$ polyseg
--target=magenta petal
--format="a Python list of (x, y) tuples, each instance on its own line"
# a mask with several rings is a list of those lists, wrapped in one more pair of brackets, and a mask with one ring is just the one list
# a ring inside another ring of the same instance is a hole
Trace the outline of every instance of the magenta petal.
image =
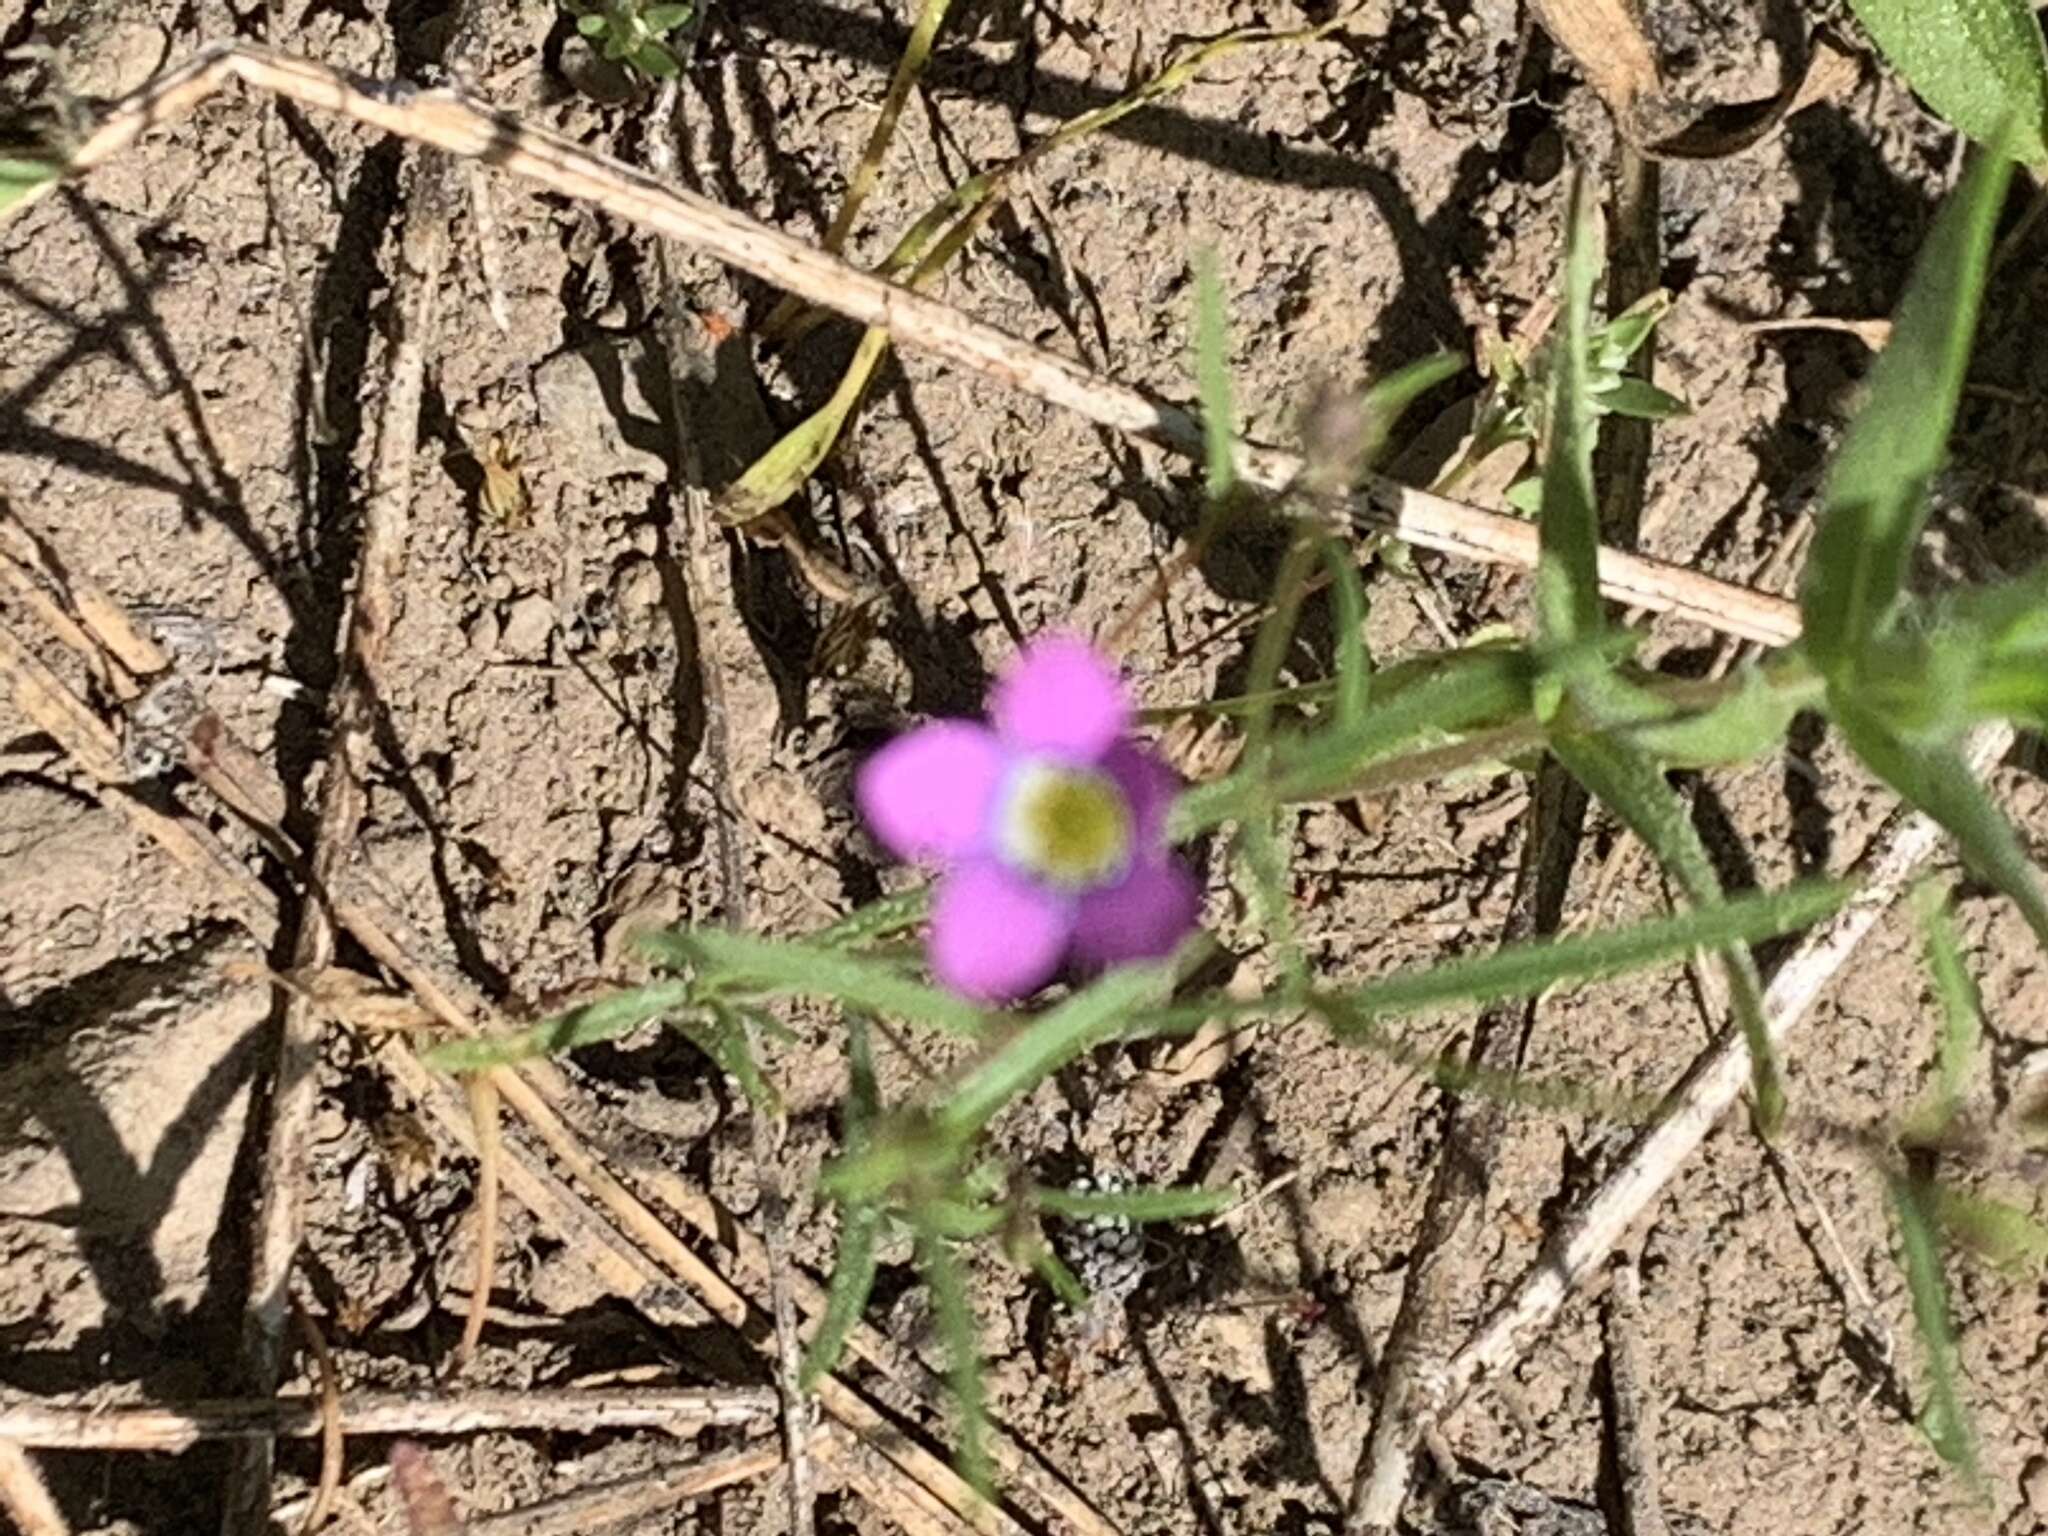
[(1123, 733), (1130, 719), (1130, 704), (1122, 679), (1113, 664), (1085, 640), (1071, 634), (1054, 633), (1034, 639), (1018, 654), (992, 691), (989, 714), (1006, 746), (1091, 762), (1101, 757)]
[(1054, 976), (1061, 964), (1074, 928), (1074, 902), (989, 860), (961, 864), (943, 876), (935, 902), (929, 938), (929, 959), (939, 982), (967, 997), (990, 1002), (1007, 1001), (1034, 991)]
[(1132, 817), (1134, 843), (1142, 859), (1162, 843), (1167, 815), (1182, 787), (1181, 778), (1169, 764), (1150, 748), (1126, 739), (1114, 744), (1101, 760), (1101, 767), (1122, 791)]
[(866, 760), (856, 775), (855, 800), (875, 835), (891, 853), (902, 859), (936, 862), (974, 855), (984, 844), (992, 815), (994, 798), (1005, 769), (1005, 755), (993, 733), (981, 725), (963, 721), (937, 721), (899, 736)]
[(1157, 854), (1137, 861), (1119, 884), (1084, 893), (1079, 902), (1072, 951), (1076, 963), (1091, 969), (1168, 955), (1196, 924), (1200, 898), (1199, 886), (1190, 871), (1171, 854)]

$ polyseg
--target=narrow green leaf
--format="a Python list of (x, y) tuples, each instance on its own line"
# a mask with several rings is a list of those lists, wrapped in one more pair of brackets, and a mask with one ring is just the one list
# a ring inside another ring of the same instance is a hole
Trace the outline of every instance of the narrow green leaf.
[(634, 941), (642, 951), (662, 964), (698, 967), (705, 983), (736, 986), (759, 995), (818, 996), (887, 1016), (898, 1017), (971, 1038), (981, 1038), (988, 1019), (981, 1009), (950, 992), (918, 982), (887, 961), (802, 941), (767, 940), (720, 929), (707, 928), (644, 934)]
[(1828, 472), (1819, 527), (1802, 576), (1800, 596), (1805, 649), (1833, 680), (1851, 674), (1863, 646), (1888, 620), (1907, 576), (1911, 552), (1923, 526), (1930, 484), (1943, 461), (1972, 346), (1995, 223), (2009, 181), (2010, 163), (2002, 154), (1980, 154), (1923, 247), (1893, 325), (1891, 340), (1872, 369), (1866, 398)]
[(1676, 419), (1693, 414), (1689, 402), (1658, 387), (1646, 380), (1631, 376), (1624, 376), (1593, 394), (1593, 405), (1597, 412), (1653, 422)]
[(1195, 254), (1195, 371), (1205, 445), (1206, 495), (1213, 504), (1229, 496), (1236, 484), (1236, 434), (1233, 390), (1228, 358), (1227, 310), (1214, 249), (1206, 246)]
[(845, 1209), (838, 1247), (828, 1285), (826, 1309), (805, 1352), (800, 1373), (800, 1389), (807, 1391), (837, 1367), (852, 1331), (864, 1313), (877, 1272), (877, 1242), (885, 1214), (877, 1205), (855, 1205)]
[(443, 1041), (422, 1053), (422, 1061), (436, 1070), (459, 1073), (485, 1070), (541, 1056), (565, 1052), (624, 1035), (648, 1021), (695, 1006), (695, 989), (688, 980), (668, 980), (620, 992), (545, 1020), (513, 1035)]
[(1532, 996), (1558, 984), (1604, 979), (1681, 958), (1696, 949), (1754, 942), (1801, 929), (1839, 909), (1853, 893), (1852, 885), (1810, 880), (1778, 891), (1735, 897), (1716, 907), (1699, 907), (1618, 930), (1531, 941), (1480, 956), (1459, 958), (1376, 980), (1339, 997), (1360, 1025), (1378, 1017), (1456, 1005), (1478, 1005), (1509, 998)]
[(641, 12), (641, 21), (648, 31), (657, 36), (665, 35), (686, 23), (693, 13), (694, 5), (683, 3), (679, 4), (660, 4), (651, 6)]
[(62, 161), (52, 158), (0, 155), (0, 217), (64, 176), (66, 167)]
[(1428, 391), (1468, 370), (1470, 363), (1465, 354), (1443, 349), (1406, 364), (1368, 387), (1362, 402), (1367, 434), (1358, 451), (1359, 469), (1369, 469), (1379, 461), (1386, 444), (1407, 410)]
[(1372, 685), (1372, 666), (1365, 639), (1367, 601), (1350, 546), (1344, 541), (1326, 537), (1321, 546), (1322, 560), (1331, 577), (1336, 638), (1336, 728), (1341, 731), (1357, 731), (1364, 723)]
[(1548, 647), (1569, 646), (1594, 636), (1604, 623), (1598, 580), (1599, 514), (1593, 479), (1593, 455), (1597, 426), (1590, 399), (1589, 360), (1592, 296), (1602, 254), (1596, 194), (1585, 176), (1574, 176), (1568, 218), (1560, 331), (1550, 367), (1539, 519), (1540, 558), (1536, 575), (1536, 599), (1540, 634)]
[(1597, 360), (1603, 367), (1618, 371), (1640, 350), (1674, 306), (1674, 297), (1667, 289), (1658, 288), (1638, 299), (1620, 314), (1613, 317), (1599, 330), (1593, 341), (1593, 351)]
[(961, 1438), (957, 1461), (960, 1475), (986, 1497), (993, 1496), (993, 1470), (986, 1451), (987, 1417), (977, 1331), (964, 1274), (946, 1239), (931, 1222), (914, 1213), (920, 1266), (930, 1289), (936, 1329), (948, 1353), (948, 1378), (959, 1415)]
[(1955, 749), (1904, 741), (1846, 699), (1836, 698), (1832, 716), (1851, 748), (1870, 770), (1949, 833), (1973, 869), (2014, 901), (2042, 944), (2048, 947), (2048, 896), (2044, 896), (2038, 874), (2014, 830)]
[(1928, 1360), (1928, 1400), (1920, 1416), (1920, 1426), (1941, 1457), (1962, 1471), (1973, 1487), (1981, 1487), (1976, 1441), (1970, 1418), (1958, 1390), (1958, 1358), (1939, 1243), (1918, 1183), (1896, 1176), (1889, 1183), (1901, 1241), (1902, 1261), (1917, 1328)]
[[(1291, 882), (1292, 818), (1277, 801), (1269, 801), (1238, 817), (1237, 843), (1242, 855), (1233, 870), (1249, 878), (1246, 893), (1253, 927), (1267, 939), (1285, 970), (1298, 975), (1305, 964), (1294, 934)], [(1304, 520), (1295, 525), (1278, 574), (1273, 599), (1253, 646), (1247, 687), (1255, 698), (1271, 700), (1276, 690), (1278, 675), (1294, 639), (1310, 573), (1320, 542)], [(1247, 714), (1242, 758), (1246, 771), (1255, 777), (1263, 775), (1272, 759), (1273, 713), (1270, 705), (1253, 709)]]
[(1344, 791), (1366, 768), (1407, 748), (1494, 725), (1527, 712), (1533, 668), (1527, 653), (1514, 649), (1487, 647), (1461, 652), (1420, 667), (1391, 668), (1373, 678), (1372, 707), (1355, 730), (1328, 730), (1275, 745), (1271, 769), (1249, 764), (1222, 780), (1188, 791), (1174, 808), (1172, 836), (1179, 840), (1266, 806), (1310, 801)]
[(1732, 693), (1703, 712), (1629, 728), (1628, 738), (1666, 768), (1683, 768), (1747, 762), (1779, 747), (1799, 710), (1814, 702), (1807, 689), (1781, 684), (1760, 668), (1749, 666), (1737, 673)]
[(1049, 1287), (1063, 1304), (1077, 1311), (1087, 1307), (1091, 1299), (1087, 1289), (1046, 1241), (1041, 1231), (1033, 1231), (1021, 1256)]
[(811, 935), (809, 942), (836, 949), (860, 949), (920, 925), (929, 914), (930, 889), (921, 886), (890, 896), (882, 897), (859, 908)]
[(763, 1073), (753, 1054), (746, 1032), (745, 1015), (724, 1004), (714, 1003), (707, 1014), (679, 1014), (672, 1019), (673, 1026), (739, 1085), (748, 1103), (764, 1113), (779, 1117), (782, 1112), (781, 1094)]
[(2039, 1270), (2048, 1265), (2048, 1228), (2014, 1204), (1969, 1194), (1937, 1183), (1923, 1190), (1931, 1216), (1951, 1238), (1993, 1264), (2012, 1271)]
[[(1684, 803), (1653, 759), (1625, 739), (1567, 728), (1551, 733), (1550, 747), (1569, 772), (1640, 838), (1700, 912), (1717, 909), (1725, 900), (1720, 879)], [(1753, 959), (1744, 945), (1717, 945), (1728, 985), (1730, 1005), (1750, 1047), (1758, 1129), (1767, 1138), (1774, 1136), (1783, 1120), (1784, 1093), (1777, 1052), (1763, 1013), (1763, 987)]]
[(1010, 1101), (1030, 1091), (1054, 1071), (1095, 1046), (1117, 1036), (1131, 1018), (1170, 990), (1176, 968), (1173, 962), (1128, 967), (1110, 972), (1046, 1013), (1025, 1022), (1011, 1038), (965, 1076), (933, 1118), (942, 1135), (964, 1142)]
[(1938, 1135), (1958, 1115), (1967, 1092), (1969, 1076), (1982, 1037), (1977, 991), (1965, 964), (1950, 913), (1948, 893), (1942, 886), (1929, 882), (1915, 891), (1914, 906), (1922, 927), (1924, 956), (1942, 1011), (1942, 1027), (1938, 1037), (1936, 1097), (1924, 1114), (1925, 1134)]
[(2048, 58), (2030, 0), (1850, 0), (1851, 7), (1888, 59), (1938, 114), (1969, 136), (1989, 145), (2000, 138), (2002, 127), (2011, 135), (2003, 147), (2013, 158), (2035, 165), (2048, 158)]
[(1033, 1195), (1038, 1206), (1047, 1213), (1073, 1220), (1121, 1219), (1136, 1224), (1179, 1221), (1218, 1214), (1234, 1205), (1239, 1197), (1232, 1188), (1136, 1188), (1113, 1191), (1040, 1188)]
[(671, 79), (680, 73), (679, 62), (663, 43), (651, 39), (641, 41), (634, 46), (632, 53), (632, 62), (648, 76), (657, 79)]

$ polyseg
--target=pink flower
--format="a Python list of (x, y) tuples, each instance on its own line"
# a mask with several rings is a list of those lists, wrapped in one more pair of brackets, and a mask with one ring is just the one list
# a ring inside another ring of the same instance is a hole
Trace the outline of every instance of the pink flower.
[(1165, 841), (1165, 818), (1180, 785), (1170, 766), (1128, 736), (1131, 704), (1116, 668), (1084, 639), (1053, 633), (1029, 643), (998, 680), (990, 695), (989, 723), (937, 720), (895, 739), (866, 762), (856, 778), (856, 801), (876, 836), (891, 853), (941, 870), (927, 947), (934, 974), (945, 986), (977, 1000), (1004, 1001), (1028, 994), (1054, 977), (1066, 962), (1087, 970), (1168, 954), (1195, 923), (1200, 890)]

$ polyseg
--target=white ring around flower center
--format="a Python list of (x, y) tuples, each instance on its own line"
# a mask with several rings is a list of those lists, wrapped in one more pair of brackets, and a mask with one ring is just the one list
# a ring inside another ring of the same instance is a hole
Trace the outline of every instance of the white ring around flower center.
[(1078, 890), (1108, 884), (1127, 868), (1132, 838), (1131, 815), (1123, 793), (1113, 780), (1098, 771), (1037, 759), (1015, 768), (1004, 790), (996, 819), (995, 836), (1000, 855), (1012, 866), (1058, 887)]

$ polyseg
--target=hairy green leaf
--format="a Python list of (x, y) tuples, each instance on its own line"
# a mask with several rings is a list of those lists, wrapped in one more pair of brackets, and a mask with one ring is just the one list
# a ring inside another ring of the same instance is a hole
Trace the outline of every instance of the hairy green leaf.
[(622, 991), (555, 1016), (511, 1035), (443, 1041), (421, 1054), (428, 1066), (446, 1072), (471, 1072), (506, 1065), (539, 1056), (569, 1051), (626, 1034), (649, 1020), (676, 1013), (695, 1004), (694, 986), (686, 980), (668, 980)]
[(1024, 1023), (1013, 1036), (963, 1078), (933, 1118), (942, 1135), (964, 1142), (1010, 1101), (1030, 1091), (1054, 1071), (1095, 1046), (1115, 1037), (1139, 1012), (1169, 992), (1177, 967), (1171, 962), (1124, 967), (1110, 972), (1047, 1012)]
[(1798, 711), (1812, 701), (1805, 689), (1785, 685), (1754, 666), (1738, 672), (1732, 693), (1702, 712), (1630, 727), (1628, 738), (1665, 767), (1683, 768), (1746, 762), (1778, 748)]
[(1235, 410), (1228, 356), (1227, 310), (1213, 247), (1197, 251), (1195, 262), (1195, 371), (1205, 447), (1206, 493), (1212, 504), (1231, 495), (1236, 483), (1236, 439)]
[(1360, 1027), (1379, 1017), (1419, 1010), (1532, 996), (1562, 982), (1584, 982), (1618, 975), (1680, 958), (1697, 949), (1752, 942), (1803, 928), (1839, 909), (1854, 891), (1850, 885), (1833, 882), (1802, 882), (1780, 891), (1740, 896), (1714, 907), (1700, 907), (1623, 929), (1512, 945), (1483, 956), (1460, 958), (1375, 981), (1340, 996), (1344, 1007)]
[(1592, 296), (1601, 257), (1597, 199), (1589, 182), (1581, 175), (1574, 178), (1568, 216), (1560, 336), (1550, 366), (1539, 518), (1540, 557), (1536, 575), (1536, 600), (1540, 634), (1548, 647), (1570, 646), (1597, 634), (1604, 622), (1598, 580), (1599, 514), (1593, 479), (1593, 453), (1597, 429), (1590, 396), (1590, 340)]
[(697, 967), (701, 983), (729, 986), (758, 995), (792, 995), (828, 998), (847, 1006), (922, 1023), (950, 1033), (979, 1039), (988, 1022), (983, 1010), (948, 991), (918, 982), (890, 962), (815, 943), (764, 939), (714, 928), (646, 933), (635, 940), (640, 949), (661, 964)]
[(1942, 464), (1971, 349), (1996, 218), (2008, 183), (2011, 164), (2003, 155), (1980, 155), (1924, 245), (1893, 325), (1891, 341), (1873, 367), (1866, 397), (1830, 469), (1818, 531), (1803, 573), (1800, 595), (1805, 649), (1833, 681), (1849, 680), (1866, 642), (1888, 622), (1906, 578), (1911, 552), (1923, 525), (1931, 481)]
[(977, 1329), (964, 1274), (947, 1238), (928, 1220), (916, 1224), (918, 1262), (929, 1286), (936, 1328), (949, 1356), (948, 1380), (959, 1412), (961, 1440), (957, 1459), (960, 1475), (987, 1497), (993, 1494), (993, 1471), (986, 1449), (987, 1422), (982, 1365), (978, 1347)]
[(840, 949), (859, 949), (899, 934), (922, 923), (929, 914), (930, 888), (920, 886), (868, 903), (813, 934), (809, 942)]
[(825, 1312), (804, 1354), (799, 1385), (806, 1391), (837, 1367), (851, 1333), (862, 1317), (877, 1273), (877, 1244), (885, 1212), (877, 1205), (865, 1204), (846, 1208), (832, 1272), (829, 1280)]
[(1920, 1184), (1906, 1178), (1894, 1176), (1889, 1185), (1900, 1234), (1902, 1261), (1917, 1328), (1928, 1360), (1928, 1399), (1920, 1416), (1921, 1428), (1942, 1458), (1962, 1471), (1973, 1486), (1981, 1483), (1974, 1430), (1958, 1389), (1958, 1358), (1939, 1243)]
[[(1712, 861), (1685, 805), (1655, 762), (1637, 747), (1620, 738), (1568, 729), (1551, 733), (1550, 747), (1573, 777), (1620, 818), (1650, 850), (1700, 912), (1720, 908), (1725, 897)], [(1763, 987), (1752, 957), (1744, 944), (1718, 946), (1732, 1009), (1750, 1047), (1757, 1125), (1766, 1138), (1776, 1135), (1784, 1114), (1784, 1092), (1776, 1048), (1763, 1013)]]
[(1372, 662), (1366, 646), (1367, 601), (1351, 549), (1345, 541), (1329, 538), (1322, 541), (1322, 559), (1331, 579), (1336, 637), (1336, 729), (1355, 732), (1363, 726), (1372, 687)]
[(1981, 1040), (1981, 1025), (1976, 988), (1966, 968), (1952, 920), (1947, 893), (1941, 886), (1929, 882), (1916, 891), (1914, 905), (1922, 927), (1924, 955), (1942, 1011), (1942, 1026), (1938, 1039), (1936, 1096), (1921, 1117), (1923, 1135), (1938, 1135), (1959, 1113), (1966, 1093), (1969, 1073)]
[(2042, 944), (2048, 947), (2048, 896), (2014, 829), (1954, 748), (1905, 741), (1849, 700), (1837, 698), (1833, 718), (1853, 751), (1873, 773), (1947, 830), (1975, 871), (2014, 901)]
[(1364, 440), (1357, 447), (1358, 468), (1367, 470), (1378, 462), (1390, 437), (1409, 408), (1426, 393), (1471, 367), (1467, 356), (1444, 348), (1404, 365), (1368, 387), (1362, 403), (1365, 426)]
[(2007, 127), (2005, 151), (2018, 160), (2037, 164), (2048, 158), (2048, 58), (2030, 0), (1850, 0), (1851, 7), (1888, 59), (1942, 117), (1973, 138), (1992, 144)]
[(1275, 743), (1269, 768), (1251, 763), (1223, 780), (1196, 788), (1183, 796), (1173, 812), (1173, 836), (1180, 840), (1263, 806), (1305, 802), (1343, 792), (1367, 767), (1405, 749), (1497, 723), (1526, 713), (1533, 667), (1526, 652), (1489, 646), (1378, 673), (1372, 681), (1372, 706), (1356, 729), (1327, 729), (1307, 737)]
[(1952, 1239), (1993, 1264), (2014, 1271), (2039, 1270), (2048, 1265), (2048, 1228), (2015, 1204), (1974, 1195), (1938, 1183), (1922, 1190), (1931, 1216)]

